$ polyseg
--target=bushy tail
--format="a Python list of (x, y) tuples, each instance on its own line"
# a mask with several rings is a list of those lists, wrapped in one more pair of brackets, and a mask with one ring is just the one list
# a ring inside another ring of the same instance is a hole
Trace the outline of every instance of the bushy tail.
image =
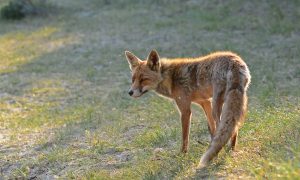
[(239, 123), (244, 119), (244, 115), (246, 110), (247, 98), (243, 81), (243, 80), (238, 78), (238, 76), (234, 76), (239, 79), (234, 80), (231, 76), (235, 74), (230, 73), (230, 80), (227, 84), (227, 88), (225, 95), (225, 99), (222, 111), (221, 118), (220, 122), (217, 128), (216, 133), (209, 147), (209, 148), (201, 158), (199, 166), (200, 167), (206, 166), (210, 160), (212, 160), (219, 152), (232, 136), (238, 129)]

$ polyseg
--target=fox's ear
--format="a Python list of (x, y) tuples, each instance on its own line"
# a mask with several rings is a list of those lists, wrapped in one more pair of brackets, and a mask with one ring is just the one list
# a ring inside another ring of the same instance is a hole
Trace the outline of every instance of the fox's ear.
[(152, 50), (149, 54), (147, 60), (147, 64), (150, 68), (151, 70), (155, 71), (159, 71), (161, 65), (160, 63), (160, 59), (158, 54), (156, 50)]
[(136, 56), (132, 53), (128, 51), (125, 51), (125, 55), (128, 62), (131, 70), (132, 70), (140, 64), (141, 60)]

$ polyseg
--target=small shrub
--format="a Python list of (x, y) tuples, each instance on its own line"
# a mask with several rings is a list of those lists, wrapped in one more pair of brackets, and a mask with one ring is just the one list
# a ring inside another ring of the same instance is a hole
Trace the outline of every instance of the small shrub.
[(22, 1), (10, 1), (8, 5), (3, 7), (1, 10), (1, 17), (5, 19), (21, 19), (25, 17), (25, 13), (23, 11), (23, 6), (21, 2)]
[(46, 0), (11, 0), (8, 5), (4, 6), (1, 10), (1, 17), (5, 19), (9, 19), (18, 20), (23, 18), (28, 15), (36, 15), (45, 14), (46, 12), (47, 5), (46, 4)]

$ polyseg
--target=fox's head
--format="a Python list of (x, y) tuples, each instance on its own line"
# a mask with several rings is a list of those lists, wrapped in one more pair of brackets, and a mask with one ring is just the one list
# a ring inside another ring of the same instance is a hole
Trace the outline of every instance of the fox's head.
[(160, 82), (162, 81), (161, 68), (161, 64), (159, 56), (157, 52), (158, 51), (152, 50), (149, 54), (146, 60), (142, 61), (136, 56), (132, 53), (128, 51), (125, 51), (125, 55), (129, 64), (129, 66), (132, 72), (132, 83), (131, 87), (129, 91), (129, 95), (133, 97), (139, 97), (150, 90), (155, 90)]

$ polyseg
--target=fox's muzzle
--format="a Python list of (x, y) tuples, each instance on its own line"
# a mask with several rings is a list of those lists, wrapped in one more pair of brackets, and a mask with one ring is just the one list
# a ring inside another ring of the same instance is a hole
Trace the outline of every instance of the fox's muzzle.
[(128, 92), (129, 95), (133, 97), (139, 97), (143, 95), (145, 93), (149, 91), (147, 90), (143, 90), (145, 91), (138, 89), (133, 89), (135, 90), (130, 89)]
[(127, 93), (131, 96), (132, 96), (134, 92), (131, 90)]

